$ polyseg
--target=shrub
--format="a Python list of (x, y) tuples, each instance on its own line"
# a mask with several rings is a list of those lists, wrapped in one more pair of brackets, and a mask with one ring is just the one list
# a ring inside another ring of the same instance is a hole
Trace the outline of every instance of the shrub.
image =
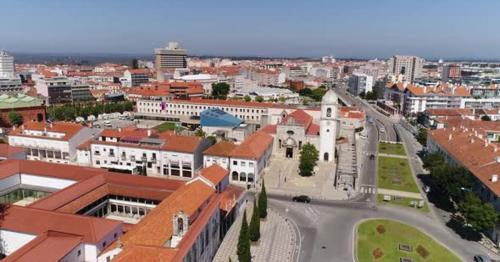
[(428, 257), (430, 255), (429, 251), (422, 246), (420, 245), (419, 244), (416, 250), (419, 255), (424, 258)]
[(382, 225), (378, 225), (376, 228), (377, 232), (380, 234), (384, 234), (385, 232), (386, 231), (384, 226)]
[(381, 249), (379, 248), (377, 248), (373, 250), (372, 254), (375, 259), (377, 259), (383, 256), (383, 253)]

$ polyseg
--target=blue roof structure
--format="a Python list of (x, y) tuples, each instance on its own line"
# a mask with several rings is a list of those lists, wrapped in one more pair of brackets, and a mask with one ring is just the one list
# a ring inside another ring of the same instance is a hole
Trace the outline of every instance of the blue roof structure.
[(201, 112), (200, 117), (200, 123), (202, 127), (206, 126), (207, 127), (238, 127), (243, 121), (236, 117), (219, 109), (215, 108), (211, 108)]

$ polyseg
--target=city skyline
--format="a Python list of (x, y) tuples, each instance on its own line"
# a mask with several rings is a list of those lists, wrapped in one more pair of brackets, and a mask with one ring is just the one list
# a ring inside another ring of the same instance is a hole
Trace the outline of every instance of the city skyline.
[(316, 1), (312, 4), (298, 1), (289, 1), (238, 3), (223, 1), (213, 4), (195, 1), (184, 3), (180, 1), (150, 1), (146, 3), (129, 1), (100, 3), (79, 1), (70, 2), (48, 1), (41, 3), (32, 1), (31, 5), (21, 4), (16, 1), (6, 1), (2, 7), (6, 12), (0, 19), (0, 47), (14, 53), (87, 54), (152, 54), (154, 48), (164, 47), (169, 41), (179, 41), (190, 55), (207, 56), (308, 57), (318, 57), (325, 55), (348, 58), (387, 58), (395, 54), (408, 54), (434, 59), (483, 59), (494, 60), (500, 58), (500, 36), (493, 34), (495, 13), (500, 7), (500, 2), (484, 0), (480, 3), (465, 1), (441, 1), (437, 3), (425, 0), (417, 2), (386, 1), (382, 2), (356, 1), (352, 3), (331, 3), (327, 1)]

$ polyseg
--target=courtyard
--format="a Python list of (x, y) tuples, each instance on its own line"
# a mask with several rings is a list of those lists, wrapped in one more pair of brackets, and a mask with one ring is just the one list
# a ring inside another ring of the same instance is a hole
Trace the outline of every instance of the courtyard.
[(316, 199), (329, 199), (333, 200), (348, 199), (350, 192), (335, 189), (334, 185), (335, 169), (335, 163), (318, 161), (318, 165), (315, 169), (314, 175), (307, 177), (299, 176), (298, 166), (299, 162), (295, 159), (289, 159), (277, 156), (273, 156), (271, 159), (270, 164), (265, 170), (264, 178), (267, 190), (271, 193), (273, 193), (292, 196), (304, 194)]
[(448, 262), (461, 261), (456, 255), (426, 234), (415, 228), (397, 221), (381, 219), (373, 219), (360, 223), (357, 228), (357, 260), (365, 262), (372, 261), (406, 261), (410, 262), (427, 261), (446, 261)]

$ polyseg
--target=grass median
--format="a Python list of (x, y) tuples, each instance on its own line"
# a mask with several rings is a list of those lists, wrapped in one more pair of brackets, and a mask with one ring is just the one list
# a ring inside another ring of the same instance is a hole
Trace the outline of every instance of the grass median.
[(402, 191), (420, 193), (414, 179), (407, 159), (379, 156), (378, 159), (378, 187), (381, 188)]
[(357, 255), (358, 261), (368, 262), (371, 261), (381, 262), (398, 261), (402, 258), (412, 259), (414, 261), (445, 261), (450, 262), (461, 261), (456, 255), (429, 236), (411, 226), (396, 221), (383, 219), (376, 219), (366, 221), (358, 225), (357, 232)]

